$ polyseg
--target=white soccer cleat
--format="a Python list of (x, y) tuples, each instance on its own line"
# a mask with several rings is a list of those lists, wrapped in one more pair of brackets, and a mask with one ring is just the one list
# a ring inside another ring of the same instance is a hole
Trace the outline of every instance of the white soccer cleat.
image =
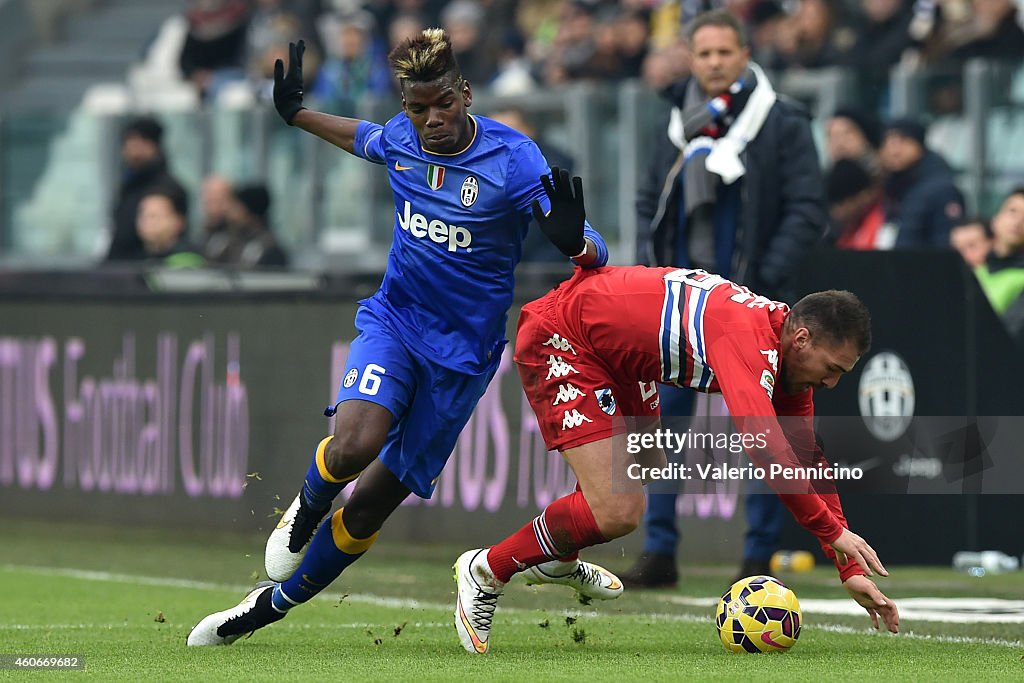
[(271, 582), (261, 582), (234, 607), (210, 615), (201, 620), (192, 630), (187, 637), (187, 646), (230, 645), (241, 637), (284, 617), (285, 613), (276, 611), (271, 603), (271, 595), (275, 584)]
[(290, 578), (301, 564), (310, 540), (329, 510), (318, 512), (310, 510), (302, 501), (300, 493), (284, 513), (277, 526), (268, 539), (265, 552), (265, 567), (267, 575), (273, 582), (283, 582)]
[(457, 603), (455, 611), (455, 626), (462, 644), (468, 652), (483, 654), (489, 650), (489, 635), (497, 600), (503, 591), (504, 584), (496, 579), (486, 561), (487, 549), (477, 549), (467, 551), (461, 555), (453, 566), (457, 588)]
[(567, 585), (577, 591), (582, 598), (591, 599), (608, 600), (618, 598), (623, 593), (623, 585), (617, 576), (601, 566), (580, 560), (565, 562), (554, 560), (530, 567), (522, 572), (528, 585), (551, 584)]

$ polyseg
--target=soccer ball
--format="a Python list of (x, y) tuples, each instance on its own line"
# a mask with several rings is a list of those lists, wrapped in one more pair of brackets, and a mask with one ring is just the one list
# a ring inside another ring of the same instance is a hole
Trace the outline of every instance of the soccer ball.
[(717, 608), (716, 623), (719, 636), (726, 649), (732, 652), (746, 652), (750, 653), (784, 651), (792, 647), (799, 636), (801, 628), (801, 609), (795, 593), (778, 580), (769, 576), (753, 576), (738, 580), (722, 597)]

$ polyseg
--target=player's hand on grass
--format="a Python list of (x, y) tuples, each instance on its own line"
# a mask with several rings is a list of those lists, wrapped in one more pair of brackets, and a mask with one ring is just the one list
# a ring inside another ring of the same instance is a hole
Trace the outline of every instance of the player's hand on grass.
[(582, 179), (578, 176), (571, 179), (568, 171), (552, 166), (550, 179), (546, 174), (540, 177), (542, 186), (550, 201), (551, 210), (545, 215), (539, 201), (533, 200), (532, 205), (533, 216), (548, 239), (567, 257), (579, 256), (586, 246), (584, 235), (584, 224), (586, 216), (582, 183)]
[(888, 572), (882, 564), (873, 548), (861, 537), (848, 529), (844, 529), (841, 535), (830, 544), (837, 556), (837, 561), (840, 566), (846, 564), (849, 559), (854, 560), (868, 576), (872, 576), (874, 571), (883, 576), (888, 576)]
[(282, 60), (276, 59), (274, 67), (274, 80), (273, 97), (275, 108), (284, 121), (290, 125), (292, 120), (299, 111), (303, 109), (303, 92), (304, 88), (302, 70), (302, 60), (305, 49), (304, 40), (300, 40), (296, 43), (289, 43), (289, 61), (286, 73)]
[(856, 575), (846, 580), (843, 585), (853, 599), (867, 611), (876, 630), (880, 628), (879, 616), (889, 632), (899, 633), (899, 615), (897, 606), (892, 600), (886, 597), (870, 579), (862, 575)]

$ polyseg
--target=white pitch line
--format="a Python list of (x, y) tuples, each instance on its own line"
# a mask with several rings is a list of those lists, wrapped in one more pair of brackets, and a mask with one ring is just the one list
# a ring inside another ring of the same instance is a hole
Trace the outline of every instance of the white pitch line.
[[(28, 571), (32, 573), (91, 581), (224, 592), (246, 593), (252, 585), (237, 585), (159, 577), (123, 574), (91, 570), (7, 564), (0, 564), (0, 571)], [(391, 608), (451, 611), (452, 604), (426, 602), (413, 599), (385, 597), (368, 594), (345, 594), (324, 592), (320, 595), (327, 599)], [(701, 615), (656, 613), (616, 614), (602, 613), (592, 610), (564, 609), (555, 612), (562, 615), (632, 619), (653, 622), (707, 623), (710, 619)], [(937, 636), (906, 631), (900, 634), (899, 638), (958, 644), (983, 644), (1010, 647), (1020, 647), (1023, 641), (963, 636)], [(847, 626), (830, 624), (805, 624), (804, 628), (840, 633), (857, 634), (877, 634), (870, 628), (859, 629)], [(711, 607), (718, 599), (665, 596), (665, 601), (691, 607)], [(536, 615), (541, 609), (502, 607), (500, 614)], [(518, 620), (501, 619), (509, 624), (532, 623), (534, 619)], [(380, 624), (355, 626), (357, 628), (375, 628)], [(14, 629), (34, 627), (30, 625), (12, 625)], [(937, 598), (922, 598), (922, 600), (945, 600)], [(77, 625), (65, 625), (66, 628), (77, 628)], [(303, 629), (314, 625), (301, 625)], [(450, 625), (446, 623), (440, 625), (446, 628)], [(817, 602), (832, 602), (821, 599)], [(906, 618), (901, 609), (901, 617)]]
[[(1024, 600), (993, 598), (946, 598), (919, 597), (899, 599), (897, 603), (901, 617), (909, 621), (926, 621), (948, 623), (984, 623), (1017, 624), (1024, 623)], [(802, 612), (813, 614), (860, 616), (864, 614), (864, 609), (849, 599), (799, 599)], [(717, 599), (668, 596), (667, 601), (677, 604), (712, 609), (717, 603)]]

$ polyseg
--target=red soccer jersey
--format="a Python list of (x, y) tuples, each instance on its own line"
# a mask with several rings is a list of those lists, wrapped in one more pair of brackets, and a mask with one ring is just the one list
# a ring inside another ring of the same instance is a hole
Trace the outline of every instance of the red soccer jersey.
[[(717, 275), (692, 270), (636, 266), (581, 270), (546, 296), (523, 307), (516, 346), (516, 362), (549, 449), (563, 450), (608, 437), (625, 427), (614, 415), (642, 416), (657, 414), (655, 381), (722, 395), (741, 433), (763, 434), (768, 447), (748, 452), (755, 465), (768, 469), (771, 462), (788, 467), (828, 466), (814, 439), (812, 389), (791, 395), (775, 390), (780, 368), (780, 335), (789, 307), (756, 294)], [(836, 556), (829, 545), (847, 527), (834, 487), (822, 487), (820, 480), (813, 486), (807, 481), (770, 482), (800, 524), (816, 536), (830, 559)], [(839, 568), (843, 579), (861, 572), (853, 562)]]

